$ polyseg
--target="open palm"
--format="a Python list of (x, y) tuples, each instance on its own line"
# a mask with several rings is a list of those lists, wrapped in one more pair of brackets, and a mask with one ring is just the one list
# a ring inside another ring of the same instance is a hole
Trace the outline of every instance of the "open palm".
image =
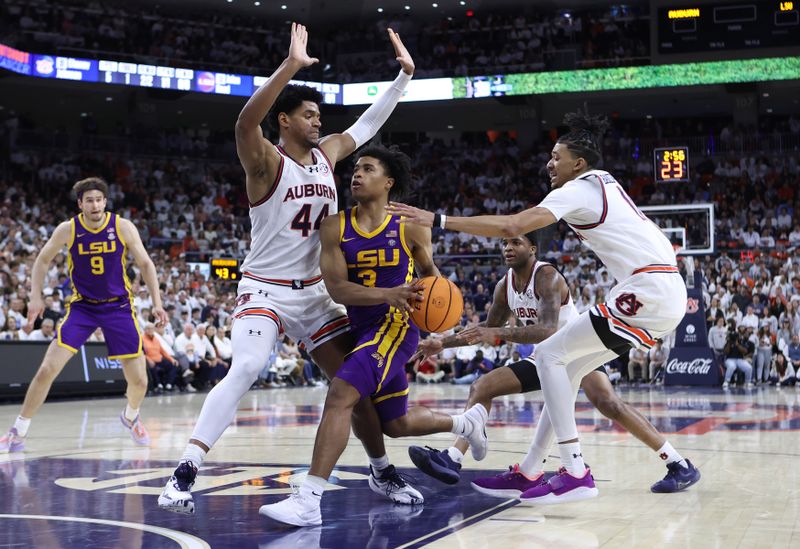
[(303, 67), (307, 67), (315, 63), (319, 62), (319, 58), (310, 57), (307, 52), (308, 33), (305, 26), (297, 23), (292, 23), (291, 36), (291, 40), (288, 57), (299, 64)]
[(411, 56), (401, 40), (399, 34), (394, 32), (393, 29), (389, 28), (388, 32), (390, 40), (394, 48), (397, 61), (399, 62), (403, 71), (409, 75), (413, 75), (415, 67), (414, 62)]

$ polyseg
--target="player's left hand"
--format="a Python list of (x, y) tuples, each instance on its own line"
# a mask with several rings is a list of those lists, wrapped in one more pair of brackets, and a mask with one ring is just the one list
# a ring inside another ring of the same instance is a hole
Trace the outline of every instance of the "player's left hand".
[(393, 31), (393, 29), (389, 28), (388, 33), (396, 54), (396, 59), (400, 64), (403, 71), (409, 75), (413, 75), (415, 68), (414, 62), (411, 56), (401, 40), (399, 34)]
[(401, 223), (404, 222), (412, 223), (428, 227), (433, 227), (434, 213), (401, 203), (393, 202), (389, 202), (389, 204), (385, 207), (387, 212), (392, 215), (402, 216)]
[(153, 307), (152, 314), (156, 317), (155, 326), (167, 325), (169, 322), (169, 317), (163, 307)]
[(471, 345), (479, 343), (485, 343), (493, 346), (497, 338), (497, 337), (495, 328), (489, 328), (482, 326), (475, 325), (466, 328), (458, 334), (459, 337)]

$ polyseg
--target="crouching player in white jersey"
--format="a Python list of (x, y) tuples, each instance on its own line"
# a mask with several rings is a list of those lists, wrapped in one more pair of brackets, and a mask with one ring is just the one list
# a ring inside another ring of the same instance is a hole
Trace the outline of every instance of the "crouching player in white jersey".
[[(674, 249), (659, 228), (636, 207), (620, 184), (607, 172), (596, 168), (602, 161), (599, 144), (606, 122), (580, 114), (569, 114), (565, 120), (571, 131), (558, 139), (547, 165), (552, 190), (539, 205), (510, 216), (451, 217), (438, 215), (403, 204), (389, 204), (388, 213), (405, 216), (407, 221), (429, 226), (437, 225), (452, 230), (487, 236), (511, 237), (546, 227), (563, 219), (595, 253), (618, 283), (609, 293), (608, 300), (581, 314), (539, 345), (534, 356), (549, 416), (555, 431), (564, 468), (556, 476), (526, 492), (526, 499), (533, 504), (548, 504), (575, 501), (595, 497), (598, 493), (591, 475), (583, 461), (574, 414), (574, 398), (581, 380), (586, 373), (633, 347), (649, 349), (657, 338), (672, 332), (684, 316), (687, 296), (684, 282), (677, 269)], [(676, 462), (670, 465), (670, 473), (678, 485), (686, 485), (700, 476), (697, 470)]]
[[(571, 298), (566, 280), (551, 263), (537, 261), (533, 232), (525, 235), (503, 239), (504, 260), (509, 269), (505, 277), (497, 284), (486, 322), (468, 328), (457, 334), (445, 337), (432, 336), (420, 343), (420, 354), (430, 356), (439, 353), (442, 349), (471, 344), (478, 341), (494, 344), (498, 339), (520, 343), (540, 343), (579, 315)], [(600, 366), (583, 377), (580, 384), (588, 399), (603, 415), (617, 422), (653, 450), (668, 467), (677, 462), (693, 468), (689, 461), (684, 459), (642, 414), (621, 399), (615, 392), (604, 367)], [(533, 441), (525, 458), (501, 474), (476, 479), (471, 483), (474, 489), (488, 495), (505, 498), (512, 497), (526, 501), (525, 493), (548, 480), (543, 468), (554, 437), (546, 405), (542, 410)], [(466, 410), (479, 403), (489, 410), (494, 397), (541, 390), (541, 385), (533, 357), (529, 357), (501, 368), (496, 368), (471, 385)], [(469, 444), (464, 438), (458, 437), (453, 446), (443, 451), (427, 447), (411, 446), (408, 454), (420, 470), (447, 484), (456, 484), (460, 479), (461, 462)], [(669, 472), (666, 477), (651, 487), (652, 492), (673, 492), (685, 489), (689, 485), (677, 485)], [(511, 315), (523, 323), (521, 327), (505, 327)]]
[[(177, 467), (158, 500), (160, 508), (184, 514), (194, 514), (195, 507), (191, 492), (199, 465), (234, 418), (239, 400), (249, 389), (266, 363), (278, 337), (285, 333), (304, 346), (330, 379), (334, 377), (346, 352), (352, 347), (345, 307), (332, 302), (325, 288), (319, 268), (320, 249), (319, 228), (324, 218), (337, 213), (337, 192), (333, 175), (334, 165), (374, 136), (395, 107), (414, 71), (413, 61), (397, 35), (389, 28), (389, 35), (402, 70), (390, 88), (345, 132), (320, 139), (320, 93), (309, 86), (286, 86), (296, 72), (319, 61), (308, 56), (306, 27), (293, 23), (289, 55), (267, 82), (252, 96), (241, 112), (235, 128), (237, 152), (246, 174), (246, 190), (250, 204), (251, 248), (243, 264), (232, 328), (233, 361), (227, 376), (208, 394), (191, 438)], [(404, 501), (403, 491), (410, 489), (389, 463), (377, 415), (368, 398), (355, 409), (353, 430), (365, 445), (374, 477), (371, 488), (395, 501)], [(278, 147), (264, 138), (260, 125), (269, 112), (269, 122), (278, 129), (280, 138)]]

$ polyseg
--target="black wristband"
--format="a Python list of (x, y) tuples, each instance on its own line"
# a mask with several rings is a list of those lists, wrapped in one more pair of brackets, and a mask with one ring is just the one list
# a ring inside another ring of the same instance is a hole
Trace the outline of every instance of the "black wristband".
[(435, 213), (432, 225), (433, 228), (439, 228), (441, 225), (441, 214), (437, 213)]

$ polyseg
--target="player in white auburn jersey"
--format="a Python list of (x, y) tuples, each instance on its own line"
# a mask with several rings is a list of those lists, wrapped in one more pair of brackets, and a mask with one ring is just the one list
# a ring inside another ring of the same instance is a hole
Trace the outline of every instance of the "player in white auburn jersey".
[[(656, 339), (673, 331), (684, 315), (687, 297), (685, 284), (677, 268), (674, 250), (666, 237), (633, 203), (619, 183), (607, 172), (595, 168), (603, 161), (599, 144), (606, 122), (577, 112), (564, 119), (571, 130), (557, 140), (547, 165), (552, 190), (539, 205), (509, 216), (452, 217), (436, 214), (401, 204), (389, 204), (389, 214), (406, 216), (406, 221), (479, 235), (509, 237), (540, 229), (563, 219), (606, 265), (618, 282), (610, 291), (607, 301), (583, 313), (540, 344), (535, 351), (536, 363), (549, 416), (555, 432), (564, 469), (556, 476), (526, 492), (526, 499), (533, 504), (563, 503), (595, 497), (597, 492), (592, 476), (583, 461), (574, 414), (574, 392), (586, 373), (633, 347), (650, 348)], [(685, 485), (699, 478), (699, 471), (676, 461), (670, 465), (668, 476), (678, 485)]]
[[(296, 72), (319, 61), (307, 55), (307, 31), (303, 25), (292, 23), (289, 55), (263, 86), (253, 94), (240, 113), (235, 129), (237, 152), (245, 172), (252, 227), (251, 249), (243, 263), (232, 329), (233, 362), (225, 378), (209, 392), (184, 454), (158, 500), (160, 508), (184, 514), (193, 514), (195, 509), (191, 488), (206, 454), (233, 420), (239, 400), (248, 391), (265, 365), (278, 337), (285, 333), (304, 347), (331, 379), (352, 347), (345, 307), (332, 302), (322, 281), (319, 264), (320, 249), (319, 228), (324, 218), (337, 212), (337, 195), (333, 175), (335, 164), (371, 139), (388, 119), (414, 72), (413, 60), (395, 32), (387, 30), (402, 70), (392, 84), (346, 131), (321, 138), (320, 105), (324, 96), (312, 87), (287, 85)], [(365, 446), (375, 477), (369, 486), (395, 501), (402, 500), (406, 484), (390, 465), (383, 443), (380, 423), (368, 398), (354, 409), (353, 428)], [(269, 113), (269, 123), (280, 133), (278, 146), (264, 138), (260, 124)]]
[[(504, 260), (509, 270), (496, 286), (493, 300), (485, 322), (444, 338), (433, 336), (421, 342), (419, 355), (429, 356), (439, 353), (442, 349), (456, 347), (479, 341), (495, 345), (497, 340), (538, 344), (579, 316), (570, 295), (567, 282), (552, 264), (536, 260), (535, 233), (503, 239)], [(604, 366), (600, 366), (584, 376), (580, 384), (588, 399), (603, 415), (617, 422), (654, 451), (668, 465), (684, 460), (645, 417), (615, 393)], [(474, 479), (471, 486), (478, 491), (496, 497), (515, 497), (526, 503), (526, 493), (548, 479), (544, 472), (544, 464), (555, 437), (546, 406), (542, 410), (533, 441), (525, 458), (499, 475)], [(473, 383), (465, 409), (480, 403), (489, 411), (494, 397), (541, 390), (541, 385), (533, 356), (496, 368)], [(460, 479), (461, 462), (468, 446), (464, 438), (457, 438), (452, 447), (442, 451), (428, 447), (411, 446), (408, 454), (420, 470), (447, 484), (456, 484)], [(688, 485), (679, 486), (669, 481), (669, 477), (654, 484), (650, 489), (655, 492), (672, 492), (685, 489)], [(513, 316), (523, 325), (518, 327), (506, 327), (506, 321)]]

